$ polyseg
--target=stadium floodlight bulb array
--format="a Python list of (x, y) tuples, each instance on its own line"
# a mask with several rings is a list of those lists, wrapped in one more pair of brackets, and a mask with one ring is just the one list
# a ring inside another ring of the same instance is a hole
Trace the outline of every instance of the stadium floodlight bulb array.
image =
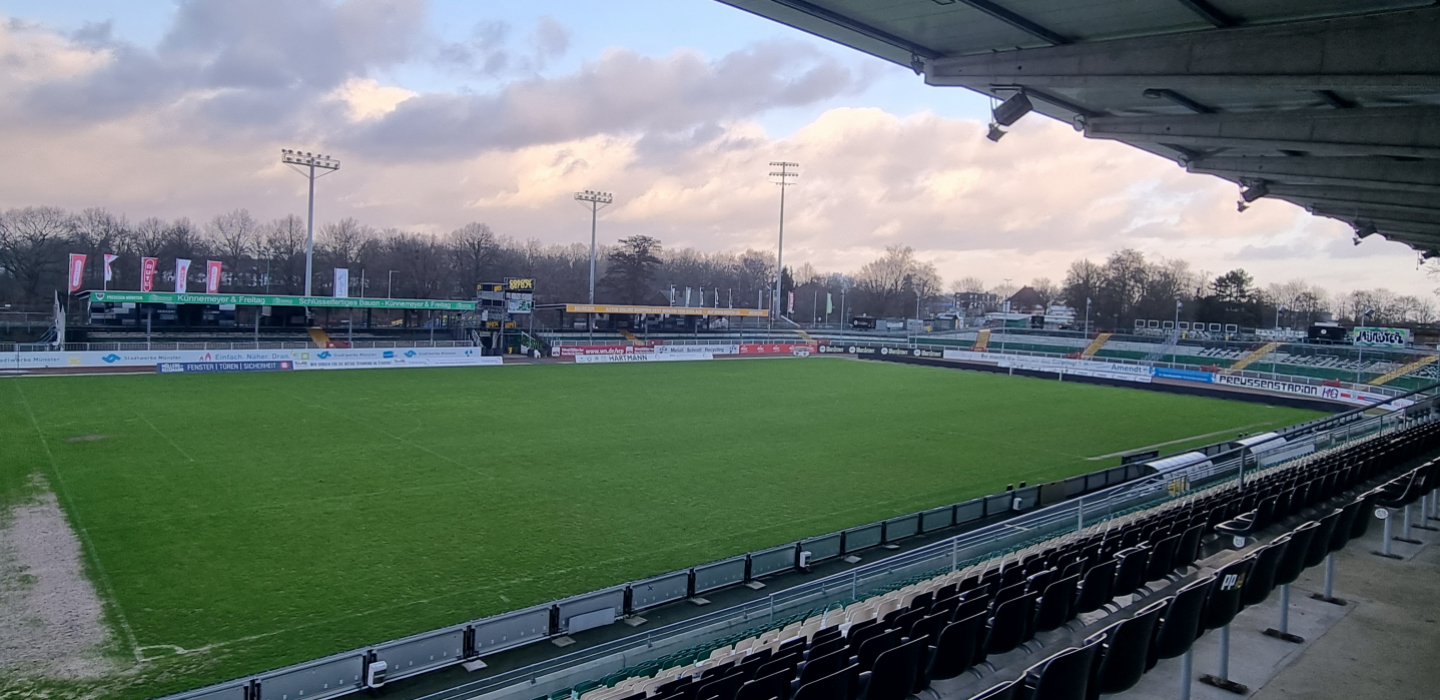
[(288, 149), (281, 149), (281, 157), (282, 163), (315, 167), (330, 170), (338, 170), (340, 162), (331, 156)]
[(586, 190), (575, 194), (575, 200), (589, 202), (600, 204), (609, 204), (613, 202), (613, 194), (606, 192)]

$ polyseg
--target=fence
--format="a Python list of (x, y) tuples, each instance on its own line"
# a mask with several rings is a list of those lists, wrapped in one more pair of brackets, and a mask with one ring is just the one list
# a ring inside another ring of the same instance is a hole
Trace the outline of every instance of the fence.
[[(38, 343), (0, 343), (0, 352), (70, 352), (101, 351), (128, 352), (157, 351), (239, 350), (253, 350), (315, 349), (321, 347), (314, 342), (296, 341), (223, 342), (101, 342), (65, 343), (63, 350), (58, 350), (50, 344)], [(475, 343), (469, 340), (402, 340), (396, 341), (359, 340), (347, 343), (347, 347), (358, 349), (474, 347)]]
[[(1046, 536), (1077, 528), (1171, 496), (1175, 476), (1142, 476), (1144, 465), (1125, 465), (1044, 485), (1037, 485), (908, 514), (520, 610), (481, 619), (173, 696), (166, 700), (322, 700), (358, 691), (366, 664), (385, 660), (389, 682), (550, 638), (608, 624), (626, 615), (799, 567), (801, 552), (810, 552), (812, 562), (825, 561), (948, 528), (1014, 513), (1015, 517), (838, 574), (773, 593), (767, 597), (479, 680), (429, 696), (425, 700), (463, 700), (519, 686), (517, 700), (560, 689), (793, 613), (858, 597), (863, 592), (929, 570), (936, 570)], [(1314, 450), (1343, 444), (1419, 419), (1432, 420), (1434, 398), (1417, 396), (1417, 403), (1402, 411), (1366, 418), (1362, 408), (1315, 421), (1288, 435), (1294, 445), (1284, 456), (1293, 459)], [(1217, 449), (1209, 466), (1188, 474), (1188, 484), (1211, 484), (1243, 476), (1251, 447), (1238, 450)]]
[[(1330, 380), (1298, 375), (1281, 374), (1272, 372), (1253, 372), (1245, 370), (1225, 372), (1232, 376), (1259, 379), (1278, 379), (1292, 383), (1313, 386), (1334, 386), (1372, 394), (1396, 397), (1406, 394), (1408, 390), (1379, 385), (1361, 384), (1339, 380)], [(955, 350), (954, 346), (912, 342), (899, 345), (876, 340), (858, 341), (847, 339), (844, 344), (858, 347), (919, 349), (936, 351)], [(1146, 362), (1132, 359), (1107, 357), (1091, 361), (1120, 365), (1189, 370), (1194, 370), (1196, 365), (1192, 364), (1165, 362)], [(999, 340), (992, 338), (987, 354), (1054, 358), (1058, 354), (1021, 350), (1003, 350), (996, 346)]]

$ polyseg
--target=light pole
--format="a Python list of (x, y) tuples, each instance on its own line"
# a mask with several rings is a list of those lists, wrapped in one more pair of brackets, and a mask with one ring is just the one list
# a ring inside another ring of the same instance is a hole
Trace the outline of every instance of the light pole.
[(1276, 307), (1276, 316), (1275, 327), (1277, 331), (1281, 331), (1280, 318), (1280, 313), (1288, 309), (1282, 305)]
[(393, 270), (389, 270), (387, 276), (387, 299), (393, 298), (393, 276), (397, 271)]
[(781, 299), (783, 295), (783, 235), (785, 192), (787, 187), (794, 184), (793, 180), (799, 177), (798, 169), (800, 164), (793, 162), (778, 161), (770, 162), (770, 166), (780, 170), (768, 173), (774, 183), (780, 186), (780, 205), (779, 232), (777, 246), (777, 279), (772, 302), (774, 310), (771, 323), (773, 327), (773, 318), (779, 315), (783, 308)]
[(1086, 303), (1086, 312), (1084, 328), (1084, 333), (1086, 338), (1089, 339), (1091, 304), (1091, 298), (1087, 296)]
[[(1358, 384), (1361, 382), (1361, 376), (1363, 365), (1363, 345), (1357, 345), (1358, 353), (1358, 357), (1355, 383)], [(1374, 308), (1366, 308), (1362, 315), (1362, 321), (1368, 323), (1369, 319), (1374, 312)]]
[(1177, 340), (1180, 336), (1179, 318), (1181, 309), (1183, 305), (1181, 301), (1177, 299), (1176, 302), (1174, 328), (1175, 336)]
[[(589, 266), (589, 302), (592, 306), (595, 302), (596, 243), (596, 236), (598, 216), (598, 211), (613, 202), (613, 194), (605, 192), (586, 190), (575, 194), (575, 199), (583, 204), (587, 203), (592, 212), (592, 224)], [(593, 312), (588, 315), (588, 327), (591, 345), (593, 344), (594, 316)]]
[[(307, 220), (306, 271), (304, 294), (309, 297), (312, 293), (314, 232), (313, 223), (315, 180), (338, 170), (341, 162), (329, 156), (287, 149), (282, 149), (281, 163), (289, 165), (297, 172), (307, 177), (309, 189)], [(317, 168), (326, 172), (316, 175)], [(304, 166), (308, 171), (300, 168), (294, 166)]]

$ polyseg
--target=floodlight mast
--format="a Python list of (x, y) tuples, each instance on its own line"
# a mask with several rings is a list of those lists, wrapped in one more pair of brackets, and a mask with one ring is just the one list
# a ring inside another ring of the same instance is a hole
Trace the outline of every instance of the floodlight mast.
[[(307, 218), (306, 264), (304, 290), (305, 296), (312, 296), (314, 232), (313, 223), (315, 180), (339, 169), (341, 163), (333, 157), (288, 149), (281, 149), (281, 161), (303, 176), (307, 177), (309, 190)], [(317, 168), (324, 171), (317, 176), (316, 172)], [(294, 166), (303, 166), (309, 170), (303, 170)]]
[[(596, 274), (596, 238), (598, 211), (613, 202), (613, 193), (587, 190), (575, 194), (575, 199), (583, 204), (588, 203), (592, 213), (592, 229), (589, 265), (589, 302), (592, 306), (595, 302)], [(590, 313), (588, 317), (588, 327), (591, 345), (593, 344), (594, 314)]]
[(785, 193), (786, 188), (794, 184), (794, 180), (799, 177), (799, 163), (782, 161), (769, 163), (771, 167), (780, 169), (769, 173), (774, 183), (780, 186), (780, 208), (779, 229), (777, 247), (777, 279), (772, 300), (773, 310), (769, 320), (772, 327), (774, 319), (783, 311), (783, 236)]

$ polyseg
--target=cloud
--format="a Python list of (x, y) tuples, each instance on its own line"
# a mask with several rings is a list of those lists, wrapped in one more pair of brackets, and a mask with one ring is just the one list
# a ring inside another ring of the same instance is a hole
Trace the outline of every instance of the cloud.
[(384, 118), (355, 129), (336, 139), (337, 145), (359, 152), (392, 159), (467, 157), (483, 150), (512, 148), (584, 138), (596, 134), (652, 134), (659, 138), (668, 138), (719, 122), (758, 115), (771, 109), (807, 105), (857, 90), (859, 77), (840, 62), (795, 42), (766, 42), (711, 61), (690, 50), (655, 58), (624, 49), (613, 49), (569, 75), (552, 78), (534, 77), (512, 81), (492, 94), (428, 93), (407, 101)]
[(294, 129), (302, 124), (301, 115), (321, 105), (321, 96), (353, 79), (413, 58), (422, 43), (425, 6), (421, 0), (347, 0), (338, 4), (322, 0), (196, 0), (180, 4), (173, 23), (157, 48), (150, 49), (111, 40), (108, 27), (92, 25), (80, 33), (68, 49), (104, 56), (87, 70), (15, 89), (11, 95), (31, 122), (92, 124), (143, 113), (164, 114), (169, 121), (202, 131), (238, 128)]
[[(1337, 290), (1378, 285), (1424, 294), (1431, 288), (1406, 247), (1372, 238), (1356, 249), (1344, 224), (1312, 217), (1296, 206), (1263, 199), (1241, 214), (1234, 184), (1188, 173), (1171, 162), (1118, 143), (1085, 140), (1067, 125), (1031, 115), (998, 144), (984, 139), (984, 123), (924, 113), (900, 117), (877, 108), (834, 108), (783, 138), (766, 133), (756, 118), (776, 109), (833, 100), (864, 87), (867, 75), (800, 42), (761, 43), (714, 59), (686, 50), (655, 57), (612, 48), (565, 75), (515, 77), (484, 93), (418, 92), (386, 78), (385, 67), (435, 56), (413, 44), (423, 34), (416, 3), (375, 0), (258, 2), (247, 12), (210, 0), (186, 3), (166, 39), (153, 51), (117, 42), (101, 24), (72, 37), (18, 22), (0, 20), (0, 145), (8, 166), (0, 171), (0, 208), (46, 204), (76, 209), (99, 205), (134, 218), (187, 216), (199, 220), (242, 206), (264, 220), (304, 210), (305, 182), (276, 162), (276, 149), (300, 145), (335, 153), (344, 166), (316, 188), (319, 223), (353, 216), (373, 225), (439, 233), (478, 220), (516, 238), (563, 244), (588, 238), (588, 217), (571, 199), (578, 189), (606, 189), (617, 197), (599, 224), (602, 243), (636, 233), (657, 236), (668, 246), (715, 250), (774, 249), (780, 194), (765, 176), (773, 159), (802, 163), (800, 183), (786, 192), (786, 261), (852, 272), (893, 243), (912, 246), (951, 280), (972, 274), (992, 282), (1047, 276), (1058, 281), (1071, 261), (1134, 246), (1150, 256), (1181, 258), (1212, 274), (1243, 266), (1262, 281), (1303, 277)], [(501, 50), (555, 56), (569, 49), (565, 28), (540, 22), (526, 39), (493, 29)]]

